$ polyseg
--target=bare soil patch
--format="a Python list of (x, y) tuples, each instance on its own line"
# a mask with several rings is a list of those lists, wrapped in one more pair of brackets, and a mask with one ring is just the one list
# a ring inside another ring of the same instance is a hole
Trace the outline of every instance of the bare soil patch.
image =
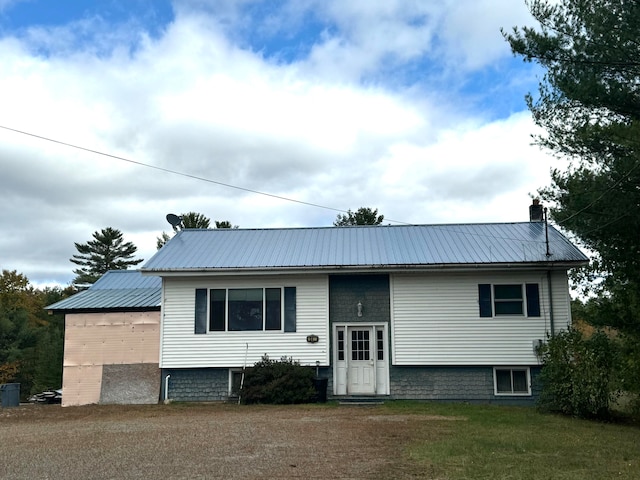
[(214, 404), (172, 404), (174, 405), (61, 407), (32, 405), (0, 410), (0, 478), (7, 479), (89, 479), (187, 478), (192, 479), (286, 479), (303, 478), (341, 479), (430, 478), (408, 457), (408, 444), (419, 434), (423, 439), (426, 428), (433, 426), (433, 434), (446, 428), (447, 417), (433, 417), (390, 413), (379, 407), (308, 405), (304, 406), (245, 406)]

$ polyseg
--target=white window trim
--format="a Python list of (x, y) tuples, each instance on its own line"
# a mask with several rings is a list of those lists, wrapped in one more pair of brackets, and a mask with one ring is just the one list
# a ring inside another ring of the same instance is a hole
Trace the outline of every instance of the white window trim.
[(232, 388), (233, 390), (233, 380), (234, 374), (242, 373), (244, 369), (242, 368), (229, 368), (228, 373), (228, 394), (229, 396), (233, 395)]
[[(522, 397), (525, 396), (531, 396), (531, 376), (530, 367), (518, 366), (499, 366), (497, 367), (493, 367), (493, 372), (494, 394), (496, 396), (504, 397), (507, 396), (511, 397), (518, 396)], [(525, 371), (527, 379), (527, 392), (511, 392), (507, 393), (503, 392), (498, 392), (497, 383), (497, 370), (512, 370)]]
[[(233, 287), (212, 287), (206, 288), (207, 292), (207, 335), (214, 335), (222, 333), (226, 333), (234, 335), (241, 334), (246, 334), (249, 332), (256, 332), (272, 334), (286, 333), (285, 328), (284, 289), (287, 288), (283, 285), (266, 286)], [(261, 330), (229, 330), (229, 290), (244, 290), (246, 289), (261, 289), (263, 296), (262, 305), (263, 303), (263, 317)], [(266, 330), (266, 288), (276, 288), (280, 289), (281, 305), (281, 315), (280, 324), (281, 328), (278, 330)], [(225, 290), (225, 309), (224, 330), (210, 330), (210, 315), (211, 301), (210, 303), (211, 290)]]
[[(349, 361), (347, 342), (351, 341), (346, 336), (348, 328), (355, 327), (372, 327), (374, 334), (373, 340), (374, 350), (374, 371), (376, 371), (378, 362), (386, 363), (386, 384), (385, 391), (376, 395), (390, 395), (390, 378), (391, 360), (392, 342), (388, 341), (390, 325), (386, 322), (337, 322), (332, 325), (333, 336), (332, 341), (333, 346), (332, 351), (333, 375), (334, 382), (333, 385), (333, 394), (338, 395), (338, 387), (336, 381), (338, 374), (339, 363), (344, 364), (344, 368), (348, 368)], [(385, 349), (384, 354), (385, 356), (383, 360), (377, 360), (377, 346), (376, 333), (377, 329), (382, 329)], [(345, 344), (344, 349), (345, 356), (343, 361), (337, 360), (338, 356), (338, 337), (337, 333), (340, 328), (345, 332), (344, 339)]]

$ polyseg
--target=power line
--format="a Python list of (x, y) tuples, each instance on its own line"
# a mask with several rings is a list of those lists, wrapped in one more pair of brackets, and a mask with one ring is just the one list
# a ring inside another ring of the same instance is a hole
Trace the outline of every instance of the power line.
[[(349, 213), (349, 211), (327, 206), (290, 198), (218, 181), (204, 177), (158, 166), (130, 159), (82, 146), (6, 126), (0, 125), (1, 129), (80, 150), (136, 165), (168, 173), (234, 189), (294, 203), (337, 212), (342, 213)], [(640, 166), (640, 161), (617, 182), (602, 193), (598, 198), (582, 209), (567, 218), (556, 223), (561, 226), (565, 222), (585, 211), (596, 203), (610, 191), (621, 183), (634, 170)], [(476, 236), (496, 238), (495, 236), (476, 232), (465, 232), (461, 231), (457, 233), (468, 234)], [(398, 224), (407, 225), (415, 225), (411, 223), (385, 218), (386, 221)], [(522, 240), (522, 239), (499, 237), (506, 240)], [(536, 241), (528, 241), (532, 243), (545, 243)]]
[(600, 201), (603, 197), (609, 193), (618, 186), (624, 181), (628, 179), (629, 175), (640, 166), (640, 160), (625, 174), (621, 176), (621, 178), (612, 185), (603, 191), (604, 192), (587, 205), (571, 215), (561, 220), (557, 221), (558, 225), (562, 225), (580, 214), (583, 213)]
[[(350, 213), (345, 210), (304, 201), (260, 191), (255, 190), (214, 180), (204, 177), (162, 167), (126, 158), (89, 148), (43, 136), (1, 125), (0, 128), (24, 135), (76, 149), (107, 157), (117, 160), (160, 171), (217, 185), (265, 196), (281, 200), (333, 211), (341, 213)], [(409, 225), (409, 223), (388, 219), (384, 219), (390, 222)]]

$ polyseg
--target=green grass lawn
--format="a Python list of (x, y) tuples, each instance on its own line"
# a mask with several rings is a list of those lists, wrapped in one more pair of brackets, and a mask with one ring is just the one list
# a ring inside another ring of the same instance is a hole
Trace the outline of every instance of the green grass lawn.
[(422, 416), (443, 416), (449, 419), (422, 422), (419, 434), (409, 446), (407, 470), (419, 478), (454, 479), (640, 479), (640, 430), (639, 426), (595, 422), (539, 413), (533, 408), (456, 404), (392, 402), (382, 407), (392, 413)]

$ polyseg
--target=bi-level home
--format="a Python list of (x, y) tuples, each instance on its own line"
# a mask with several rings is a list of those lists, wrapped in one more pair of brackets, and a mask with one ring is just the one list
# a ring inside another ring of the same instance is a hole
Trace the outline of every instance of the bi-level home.
[(182, 230), (141, 268), (143, 274), (162, 278), (162, 301), (159, 364), (162, 374), (162, 398), (186, 401), (212, 401), (228, 399), (243, 365), (251, 365), (266, 354), (273, 359), (290, 357), (317, 370), (328, 379), (330, 397), (378, 396), (397, 399), (420, 399), (531, 403), (535, 399), (540, 362), (535, 347), (571, 322), (567, 270), (587, 264), (588, 259), (556, 229), (544, 223), (540, 204), (533, 202), (529, 222), (511, 223), (303, 228)]

